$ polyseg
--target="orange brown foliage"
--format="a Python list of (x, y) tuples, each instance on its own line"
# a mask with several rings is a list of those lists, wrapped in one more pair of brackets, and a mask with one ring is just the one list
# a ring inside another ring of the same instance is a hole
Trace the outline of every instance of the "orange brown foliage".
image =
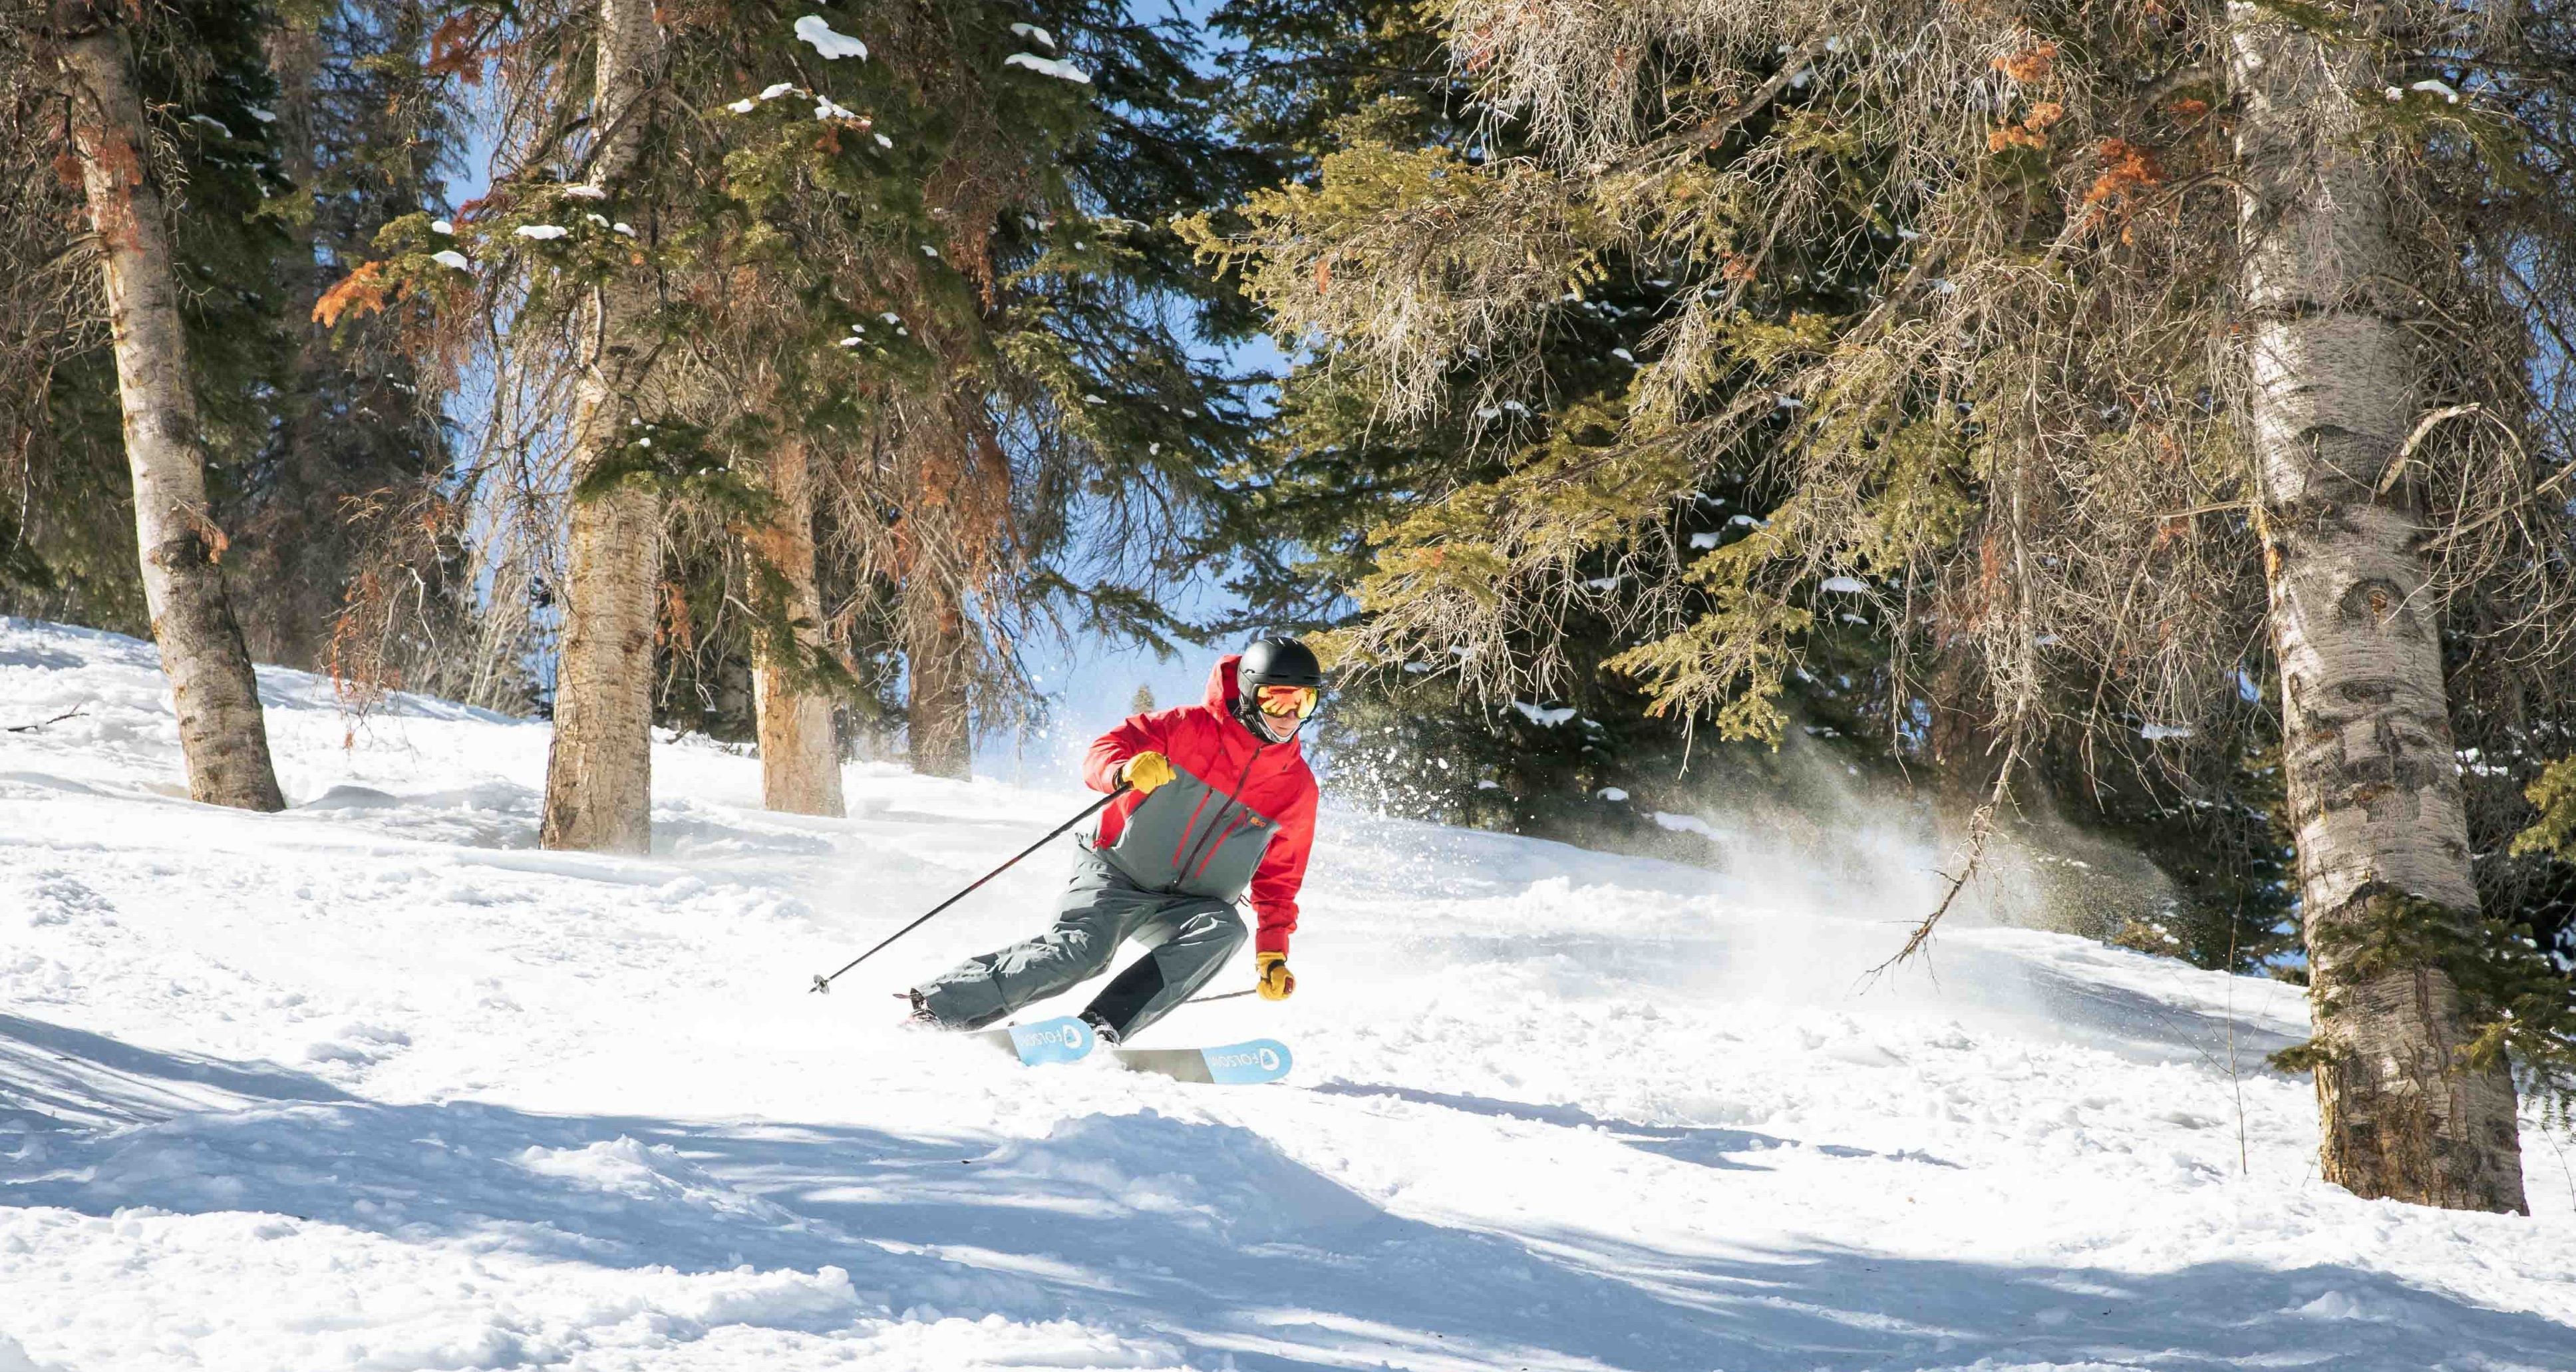
[(2102, 141), (2095, 149), (2103, 167), (2082, 201), (2088, 207), (2115, 208), (2141, 191), (2165, 183), (2166, 174), (2154, 150), (2117, 138)]
[(312, 319), (327, 328), (335, 327), (338, 319), (353, 308), (362, 315), (381, 311), (403, 284), (391, 278), (390, 264), (380, 261), (368, 261), (362, 263), (347, 276), (324, 292), (313, 307)]
[(690, 607), (685, 588), (678, 581), (666, 580), (661, 583), (662, 619), (658, 635), (661, 646), (674, 648), (682, 652), (694, 652), (694, 627), (690, 614)]
[(1994, 68), (2021, 84), (2031, 84), (2045, 78), (2053, 68), (2053, 61), (2058, 51), (2058, 44), (2049, 41), (2017, 53), (1996, 57), (1990, 62)]
[(430, 53), (423, 72), (432, 79), (458, 75), (468, 86), (480, 84), (489, 54), (481, 41), (488, 14), (469, 11), (449, 16), (432, 34), (429, 44)]
[(2065, 116), (2064, 106), (2058, 102), (2048, 101), (2035, 104), (2019, 124), (2004, 124), (1989, 134), (1989, 151), (2001, 152), (2011, 147), (2043, 148), (2048, 144), (2047, 130)]

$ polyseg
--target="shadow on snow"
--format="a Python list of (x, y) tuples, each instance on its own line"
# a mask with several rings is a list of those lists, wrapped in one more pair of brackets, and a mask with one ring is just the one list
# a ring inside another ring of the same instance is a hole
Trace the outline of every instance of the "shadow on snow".
[[(1676, 1160), (1722, 1170), (1759, 1171), (1770, 1170), (1735, 1156), (1800, 1145), (1790, 1140), (1749, 1130), (1709, 1126), (1661, 1126), (1598, 1117), (1576, 1106), (1523, 1103), (1478, 1096), (1435, 1092), (1408, 1087), (1335, 1081), (1307, 1088), (1319, 1095), (1389, 1098), (1485, 1116), (1548, 1124), (1559, 1127), (1596, 1129), (1628, 1146)], [(1953, 1168), (1957, 1165), (1913, 1150), (1891, 1155), (1846, 1145), (1803, 1145), (1826, 1156), (1841, 1158), (1885, 1158)]]
[[(1713, 1367), (1879, 1368), (2005, 1360), (2212, 1368), (2287, 1361), (2351, 1368), (2423, 1368), (2479, 1356), (2547, 1365), (2569, 1346), (2570, 1330), (2529, 1314), (2487, 1310), (2362, 1269), (2322, 1265), (2287, 1272), (2224, 1262), (2150, 1275), (1904, 1259), (1834, 1249), (1724, 1254), (1650, 1248), (1601, 1231), (1476, 1231), (1396, 1215), (1293, 1160), (1243, 1127), (1143, 1113), (1071, 1118), (1043, 1138), (940, 1137), (873, 1128), (543, 1115), (472, 1103), (393, 1106), (364, 1102), (293, 1070), (152, 1050), (23, 1017), (0, 1015), (0, 1201), (108, 1215), (123, 1207), (280, 1213), (407, 1241), (622, 1268), (845, 1267), (861, 1294), (890, 1308), (1065, 1318), (1184, 1341), (1201, 1358), (1229, 1352), (1243, 1369), (1512, 1367), (1694, 1372)], [(1657, 1130), (1504, 1101), (1343, 1084), (1329, 1094), (1386, 1095), (1498, 1116), (1634, 1132), (1640, 1145), (1711, 1154), (1773, 1143), (1739, 1131)]]

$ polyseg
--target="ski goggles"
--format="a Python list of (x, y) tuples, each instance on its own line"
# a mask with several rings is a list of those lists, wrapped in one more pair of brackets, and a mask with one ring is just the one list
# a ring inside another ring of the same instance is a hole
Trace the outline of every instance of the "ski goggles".
[(1317, 688), (1305, 686), (1265, 685), (1256, 688), (1255, 697), (1259, 708), (1264, 714), (1281, 715), (1293, 714), (1301, 720), (1310, 717), (1317, 706), (1320, 694)]

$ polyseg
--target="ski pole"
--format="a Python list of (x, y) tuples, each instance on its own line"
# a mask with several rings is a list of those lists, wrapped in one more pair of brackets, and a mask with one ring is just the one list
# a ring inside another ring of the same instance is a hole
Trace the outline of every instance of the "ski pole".
[(1214, 995), (1195, 997), (1183, 1003), (1187, 1005), (1209, 1003), (1255, 995), (1259, 993), (1259, 987), (1251, 989)]
[(831, 982), (973, 892), (989, 881), (1128, 792), (1132, 788), (1122, 781), (1116, 788), (1015, 855), (829, 975), (815, 974), (810, 990), (817, 993), (827, 993)]

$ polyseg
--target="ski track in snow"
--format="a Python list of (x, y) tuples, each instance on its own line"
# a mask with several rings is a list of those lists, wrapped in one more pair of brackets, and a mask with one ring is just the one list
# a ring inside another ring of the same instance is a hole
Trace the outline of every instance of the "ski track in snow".
[(0, 745), (0, 1369), (644, 1368), (1767, 1369), (2576, 1368), (2576, 1224), (2560, 1140), (2525, 1127), (2533, 1220), (2365, 1203), (2315, 1180), (2311, 1089), (2259, 1064), (2303, 1031), (2297, 991), (2025, 929), (1947, 930), (1932, 965), (1859, 987), (1928, 891), (1933, 859), (1859, 835), (1834, 859), (1713, 872), (1327, 810), (1296, 949), (1300, 995), (1183, 1010), (1151, 1036), (1175, 1044), (1278, 1034), (1300, 1054), (1288, 1086), (1200, 1088), (1088, 1064), (1030, 1072), (983, 1047), (901, 1031), (890, 990), (1044, 922), (1068, 854), (1045, 851), (819, 997), (804, 986), (1083, 804), (1074, 787), (952, 783), (854, 765), (845, 822), (761, 813), (756, 762), (701, 741), (656, 747), (656, 852), (630, 859), (536, 849), (545, 727), (398, 696), (349, 737), (326, 680), (261, 673), (289, 813), (259, 817), (186, 802), (166, 690), (148, 644), (55, 626), (0, 620), (0, 724), (83, 713)]

